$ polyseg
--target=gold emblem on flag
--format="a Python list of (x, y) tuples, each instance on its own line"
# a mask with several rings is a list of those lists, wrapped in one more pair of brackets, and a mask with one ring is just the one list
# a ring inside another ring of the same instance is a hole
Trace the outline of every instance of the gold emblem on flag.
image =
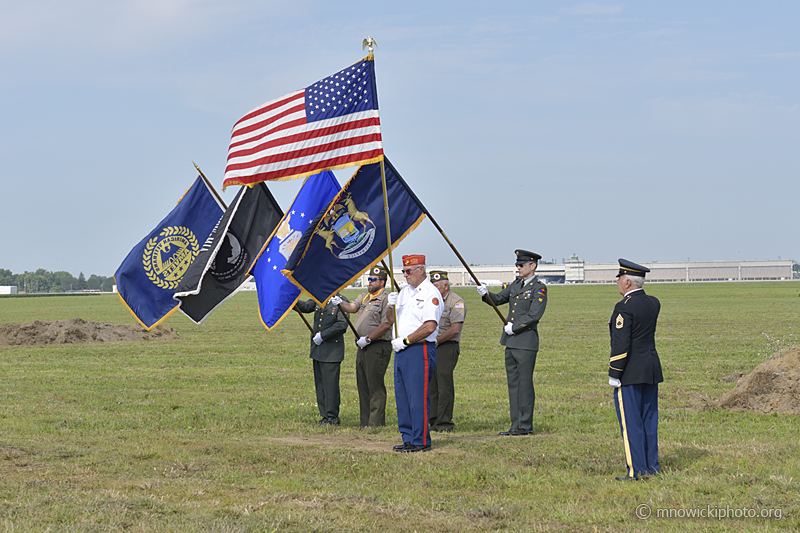
[(160, 233), (147, 242), (143, 256), (143, 268), (148, 278), (158, 287), (164, 289), (175, 289), (190, 265), (199, 253), (199, 247), (196, 237), (190, 229), (182, 226), (171, 226), (162, 229)]

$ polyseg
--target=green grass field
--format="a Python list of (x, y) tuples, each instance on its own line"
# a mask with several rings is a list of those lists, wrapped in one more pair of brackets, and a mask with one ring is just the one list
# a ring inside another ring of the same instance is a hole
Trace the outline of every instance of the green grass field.
[[(239, 293), (198, 327), (178, 313), (164, 323), (179, 332), (179, 341), (0, 347), (0, 531), (197, 531), (220, 532), (269, 531), (785, 531), (800, 531), (799, 417), (702, 410), (703, 399), (716, 399), (736, 385), (719, 379), (737, 372), (748, 373), (777, 350), (795, 344), (800, 303), (799, 282), (764, 283), (652, 284), (644, 287), (663, 302), (656, 341), (666, 376), (660, 390), (660, 452), (663, 475), (634, 484), (613, 481), (624, 472), (623, 451), (607, 377), (608, 319), (619, 296), (615, 286), (550, 286), (548, 309), (540, 326), (541, 348), (537, 361), (534, 436), (500, 438), (496, 433), (509, 427), (500, 320), (472, 289), (457, 289), (469, 306), (456, 378), (455, 432), (433, 437), (434, 450), (423, 454), (396, 454), (390, 448), (399, 442), (390, 369), (386, 429), (359, 430), (354, 368), (355, 346), (351, 343), (341, 370), (342, 425), (337, 428), (318, 427), (307, 331), (298, 316), (291, 315), (271, 334), (258, 321), (256, 293)], [(136, 323), (115, 295), (0, 299), (0, 324), (75, 318), (117, 324)]]

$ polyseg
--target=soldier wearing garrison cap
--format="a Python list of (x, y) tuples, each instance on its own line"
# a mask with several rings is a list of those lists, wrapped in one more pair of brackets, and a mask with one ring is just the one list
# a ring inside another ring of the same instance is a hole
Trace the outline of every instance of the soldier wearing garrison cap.
[(435, 369), (430, 378), (429, 383), (430, 415), (430, 427), (432, 431), (447, 432), (453, 430), (454, 386), (453, 375), (460, 352), (460, 337), (466, 314), (465, 300), (451, 290), (447, 271), (436, 270), (430, 272), (430, 280), (442, 295), (444, 307), (441, 319), (439, 323), (439, 333), (436, 340), (437, 350), (437, 360)]
[(511, 427), (508, 431), (503, 431), (499, 435), (510, 436), (528, 435), (532, 433), (532, 418), (535, 401), (535, 393), (533, 383), (533, 372), (539, 347), (538, 324), (545, 311), (547, 300), (547, 289), (535, 274), (541, 255), (525, 250), (517, 249), (515, 263), (519, 275), (516, 280), (497, 293), (490, 293), (485, 285), (480, 285), (477, 290), (486, 303), (491, 299), (496, 305), (509, 304), (509, 311), (500, 342), (505, 347), (505, 361), (509, 396)]
[(649, 295), (642, 289), (648, 268), (620, 257), (617, 278), (618, 289), (623, 298), (615, 307), (609, 322), (611, 353), (609, 364), (609, 383), (614, 389), (615, 406), (623, 440), (627, 469), (626, 476), (617, 476), (616, 480), (625, 481), (659, 473), (657, 432), (658, 420), (658, 383), (663, 381), (661, 365), (656, 349), (654, 337), (660, 308), (659, 299)]
[(353, 302), (346, 302), (337, 297), (331, 298), (331, 302), (339, 305), (340, 309), (349, 313), (356, 313), (354, 326), (359, 337), (356, 342), (358, 349), (356, 357), (356, 376), (360, 410), (360, 427), (384, 426), (387, 395), (384, 378), (391, 359), (392, 350), (391, 343), (391, 328), (394, 322), (394, 314), (387, 307), (388, 294), (385, 289), (389, 271), (381, 266), (373, 266), (368, 271), (368, 290), (359, 295)]

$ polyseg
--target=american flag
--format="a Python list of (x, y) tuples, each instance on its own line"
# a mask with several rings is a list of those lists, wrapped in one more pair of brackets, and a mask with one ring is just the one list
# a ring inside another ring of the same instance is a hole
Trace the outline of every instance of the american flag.
[(348, 167), (380, 161), (383, 155), (373, 57), (371, 54), (357, 63), (308, 87), (267, 103), (250, 112), (236, 123), (232, 132), (223, 188), (232, 185), (249, 185), (268, 180), (286, 180), (304, 177), (324, 170)]

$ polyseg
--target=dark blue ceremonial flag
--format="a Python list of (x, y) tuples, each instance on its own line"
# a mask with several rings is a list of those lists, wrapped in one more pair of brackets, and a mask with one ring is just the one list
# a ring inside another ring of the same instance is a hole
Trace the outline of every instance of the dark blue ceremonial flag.
[(173, 210), (143, 239), (130, 251), (114, 275), (119, 298), (146, 330), (151, 330), (177, 309), (179, 303), (172, 299), (175, 290), (191, 264), (197, 257), (203, 244), (224, 212), (216, 198), (202, 178), (198, 177)]
[[(293, 283), (310, 294), (321, 306), (332, 296), (351, 283), (365, 270), (380, 261), (388, 252), (380, 162), (361, 166), (340, 192), (316, 218), (305, 232), (288, 261), (283, 272)], [(385, 163), (385, 170), (392, 243), (392, 249), (423, 220), (428, 212), (387, 159)]]
[(254, 276), (258, 295), (260, 317), (267, 330), (273, 329), (290, 311), (299, 298), (301, 291), (282, 274), (282, 269), (304, 233), (317, 214), (327, 207), (340, 189), (339, 184), (332, 172), (326, 171), (308, 177), (278, 226), (262, 248), (249, 272)]

